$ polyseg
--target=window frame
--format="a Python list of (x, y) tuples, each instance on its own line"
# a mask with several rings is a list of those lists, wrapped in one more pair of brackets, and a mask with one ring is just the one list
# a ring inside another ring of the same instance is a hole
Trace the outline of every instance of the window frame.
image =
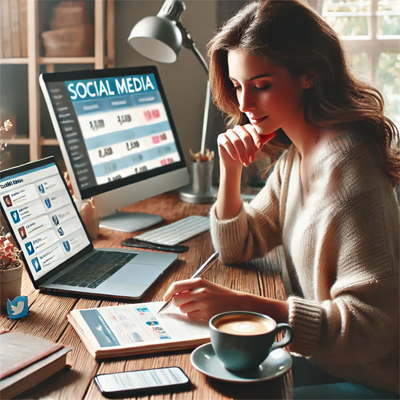
[(340, 36), (340, 38), (346, 53), (359, 53), (366, 52), (368, 56), (368, 75), (367, 77), (372, 84), (377, 85), (377, 70), (380, 52), (400, 52), (400, 36), (378, 35), (378, 17), (389, 14), (386, 12), (379, 12), (378, 10), (379, 0), (371, 0), (371, 13), (367, 12), (359, 13), (330, 13), (329, 16), (335, 16), (335, 14), (342, 16), (365, 16), (369, 17), (368, 21), (369, 35), (365, 36)]
[[(371, 7), (370, 12), (335, 12), (327, 13), (323, 11), (324, 0), (321, 0), (320, 9), (320, 13), (323, 18), (339, 16), (357, 17), (364, 16), (368, 18), (368, 35), (358, 36), (343, 36), (338, 34), (347, 58), (352, 54), (356, 54), (367, 53), (367, 69), (365, 78), (373, 87), (379, 87), (378, 74), (378, 65), (380, 53), (387, 52), (400, 53), (400, 35), (378, 35), (378, 18), (387, 15), (399, 15), (399, 12), (385, 11), (379, 11), (379, 0), (371, 0)], [(400, 118), (398, 114), (396, 118)]]

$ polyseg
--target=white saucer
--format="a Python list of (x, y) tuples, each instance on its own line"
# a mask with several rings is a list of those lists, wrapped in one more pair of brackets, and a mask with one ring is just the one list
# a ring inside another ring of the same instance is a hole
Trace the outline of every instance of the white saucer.
[(231, 382), (258, 382), (270, 380), (285, 374), (292, 367), (292, 361), (290, 356), (284, 349), (277, 349), (271, 352), (265, 361), (260, 365), (258, 370), (244, 373), (238, 372), (234, 372), (227, 370), (223, 364), (215, 354), (211, 343), (207, 343), (195, 349), (191, 354), (191, 364), (199, 371), (210, 377), (221, 380)]

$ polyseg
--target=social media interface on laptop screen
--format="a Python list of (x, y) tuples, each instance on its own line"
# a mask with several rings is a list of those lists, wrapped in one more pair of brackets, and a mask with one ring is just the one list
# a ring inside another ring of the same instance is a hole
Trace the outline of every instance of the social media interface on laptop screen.
[(181, 160), (167, 114), (154, 74), (149, 74), (68, 81), (48, 82), (48, 87), (50, 96), (77, 182), (80, 191), (159, 168)]
[(55, 164), (50, 164), (30, 171), (0, 179), (0, 200), (14, 231), (17, 240), (22, 250), (32, 275), (35, 281), (79, 252), (90, 243)]

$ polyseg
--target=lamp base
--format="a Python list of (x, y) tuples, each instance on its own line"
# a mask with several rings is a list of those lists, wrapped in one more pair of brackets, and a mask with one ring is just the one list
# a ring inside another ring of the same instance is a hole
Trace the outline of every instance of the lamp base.
[(181, 201), (193, 204), (211, 204), (215, 202), (217, 197), (218, 191), (212, 187), (205, 192), (201, 193), (193, 191), (192, 185), (189, 184), (181, 189), (179, 193)]

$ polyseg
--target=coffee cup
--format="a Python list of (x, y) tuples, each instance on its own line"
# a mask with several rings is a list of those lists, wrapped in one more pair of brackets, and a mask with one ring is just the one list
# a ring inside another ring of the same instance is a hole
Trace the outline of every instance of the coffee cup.
[[(215, 353), (228, 370), (239, 372), (247, 372), (257, 370), (262, 362), (267, 358), (271, 351), (286, 346), (293, 340), (294, 332), (291, 326), (285, 323), (281, 323), (277, 324), (275, 320), (268, 316), (256, 312), (238, 311), (232, 311), (215, 315), (210, 319), (209, 324), (211, 343)], [(285, 336), (281, 341), (275, 342), (276, 334), (285, 331)]]

